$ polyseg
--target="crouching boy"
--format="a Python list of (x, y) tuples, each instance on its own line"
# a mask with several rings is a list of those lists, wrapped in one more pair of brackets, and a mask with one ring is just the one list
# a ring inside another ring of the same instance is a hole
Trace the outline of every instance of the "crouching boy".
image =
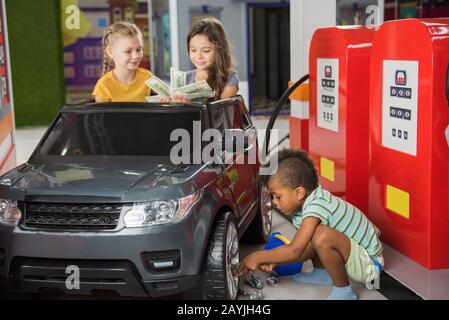
[(270, 176), (262, 176), (273, 198), (273, 202), (283, 213), (292, 217), (292, 222), (298, 230), (290, 244), (270, 250), (258, 251), (249, 255), (243, 260), (239, 271), (254, 272), (257, 268), (268, 273), (277, 264), (281, 264), (311, 259), (314, 267), (312, 272), (299, 274), (294, 277), (296, 282), (334, 285), (328, 299), (353, 300), (358, 299), (348, 280), (348, 276), (356, 281), (364, 283), (370, 282), (377, 277), (383, 268), (382, 246), (379, 240), (379, 231), (360, 210), (349, 203), (333, 195), (319, 186), (317, 172), (311, 160), (304, 151), (287, 149), (278, 153), (278, 169), (276, 173)]

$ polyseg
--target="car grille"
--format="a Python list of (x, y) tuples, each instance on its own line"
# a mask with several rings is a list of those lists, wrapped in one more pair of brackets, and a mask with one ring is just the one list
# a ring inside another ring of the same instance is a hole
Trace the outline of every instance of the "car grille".
[(108, 230), (116, 228), (118, 223), (122, 207), (122, 204), (72, 204), (50, 203), (33, 203), (27, 202), (25, 205), (25, 213), (24, 226), (34, 228), (69, 229)]

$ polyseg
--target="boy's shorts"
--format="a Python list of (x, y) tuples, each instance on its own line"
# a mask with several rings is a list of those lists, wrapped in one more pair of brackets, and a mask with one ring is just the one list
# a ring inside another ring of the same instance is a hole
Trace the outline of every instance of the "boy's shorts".
[(356, 241), (349, 237), (351, 244), (351, 248), (350, 255), (347, 262), (345, 266), (348, 276), (356, 281), (363, 283), (369, 283), (378, 277), (383, 268), (384, 262), (382, 254), (372, 259), (367, 252), (366, 249), (359, 245)]

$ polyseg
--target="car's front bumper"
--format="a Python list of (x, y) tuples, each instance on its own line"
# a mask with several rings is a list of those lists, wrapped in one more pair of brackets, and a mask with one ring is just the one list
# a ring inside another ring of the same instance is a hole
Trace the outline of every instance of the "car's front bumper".
[[(188, 217), (179, 223), (140, 228), (124, 228), (120, 231), (110, 232), (64, 232), (31, 230), (0, 224), (0, 277), (6, 280), (9, 290), (33, 292), (46, 288), (58, 288), (74, 294), (87, 294), (97, 290), (113, 290), (122, 295), (139, 296), (160, 296), (181, 292), (198, 285), (204, 251), (207, 244), (207, 220), (196, 218), (203, 216), (197, 212), (191, 212)], [(79, 289), (73, 289), (76, 285), (75, 270), (79, 271)]]

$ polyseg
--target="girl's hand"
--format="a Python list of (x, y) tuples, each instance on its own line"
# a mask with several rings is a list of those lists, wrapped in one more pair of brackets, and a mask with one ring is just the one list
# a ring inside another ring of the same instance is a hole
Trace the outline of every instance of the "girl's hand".
[(171, 98), (171, 102), (186, 103), (190, 102), (189, 101), (188, 99), (183, 96), (175, 96)]
[(160, 98), (160, 102), (167, 103), (171, 102), (180, 103), (188, 103), (189, 101), (188, 99), (182, 96), (175, 96), (173, 97), (162, 97)]

